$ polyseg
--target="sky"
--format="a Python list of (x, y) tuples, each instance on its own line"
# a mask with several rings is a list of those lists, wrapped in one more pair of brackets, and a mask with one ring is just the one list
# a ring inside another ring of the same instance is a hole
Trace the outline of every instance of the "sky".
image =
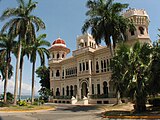
[[(34, 10), (33, 14), (36, 16), (40, 17), (44, 22), (46, 26), (46, 29), (41, 31), (37, 33), (38, 35), (44, 33), (48, 34), (47, 35), (46, 40), (47, 40), (51, 43), (59, 37), (65, 40), (67, 47), (71, 49), (71, 51), (75, 50), (76, 48), (76, 38), (77, 36), (82, 34), (81, 29), (83, 25), (86, 18), (87, 18), (85, 14), (87, 10), (86, 5), (87, 0), (33, 0), (38, 2), (37, 8)], [(160, 28), (160, 15), (159, 10), (160, 12), (159, 4), (160, 6), (160, 0), (115, 0), (115, 2), (128, 3), (130, 8), (142, 9), (146, 10), (150, 18), (149, 33), (151, 40), (154, 41), (158, 39), (158, 28)], [(29, 60), (25, 58), (25, 61), (23, 73), (23, 77), (22, 94), (25, 95), (30, 95), (31, 93), (31, 75), (32, 65)], [(17, 6), (17, 1), (15, 0), (0, 0), (0, 16), (4, 10), (8, 8), (12, 8)], [(15, 76), (13, 76), (9, 82), (8, 87), (8, 91), (12, 92), (13, 94), (14, 88), (14, 84)], [(36, 76), (35, 78), (35, 88), (36, 94), (38, 94), (37, 90), (38, 91), (40, 87), (39, 80)], [(3, 86), (4, 82), (0, 81), (0, 95), (3, 91)], [(15, 69), (15, 64), (17, 62), (16, 61), (14, 56), (12, 56), (12, 63)], [(40, 67), (40, 63), (39, 58), (36, 63), (36, 67)], [(6, 21), (2, 22), (0, 22), (0, 28), (3, 26)], [(68, 56), (72, 56), (72, 52), (68, 55)], [(46, 59), (46, 64), (48, 64), (48, 62)]]

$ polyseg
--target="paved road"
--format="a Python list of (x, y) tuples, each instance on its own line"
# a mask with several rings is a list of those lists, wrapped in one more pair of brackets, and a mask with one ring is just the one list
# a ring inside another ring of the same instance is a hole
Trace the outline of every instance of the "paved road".
[(100, 112), (102, 111), (98, 110), (95, 106), (80, 106), (64, 105), (58, 105), (56, 110), (45, 111), (37, 112), (30, 112), (12, 113), (0, 113), (0, 120), (102, 120), (102, 118)]

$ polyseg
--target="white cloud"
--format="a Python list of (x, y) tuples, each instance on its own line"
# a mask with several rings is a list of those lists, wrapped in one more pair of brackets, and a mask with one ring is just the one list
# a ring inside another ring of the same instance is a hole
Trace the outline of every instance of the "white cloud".
[[(28, 84), (24, 82), (22, 84), (22, 95), (31, 95), (31, 84)], [(14, 91), (14, 87), (15, 81), (12, 79), (8, 81), (7, 92), (11, 92), (13, 95)], [(0, 94), (2, 94), (4, 90), (4, 81), (0, 81)], [(38, 91), (40, 88), (39, 84), (37, 84), (39, 85), (35, 84), (35, 95), (38, 95)], [(19, 92), (19, 87), (18, 90)]]

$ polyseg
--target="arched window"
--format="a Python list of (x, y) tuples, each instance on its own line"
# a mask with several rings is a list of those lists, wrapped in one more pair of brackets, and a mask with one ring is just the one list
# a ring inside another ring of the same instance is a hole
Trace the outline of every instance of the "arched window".
[(97, 94), (100, 94), (100, 84), (97, 84)]
[(101, 72), (103, 72), (103, 66), (104, 68), (103, 62), (101, 59)]
[(96, 61), (96, 73), (99, 73), (99, 68), (98, 61)]
[(64, 58), (64, 52), (62, 55), (62, 58)]
[(92, 84), (92, 94), (94, 94), (94, 84)]
[(70, 95), (73, 96), (73, 86), (71, 84), (70, 89)]
[(104, 60), (104, 72), (106, 72), (106, 60)]
[(89, 68), (89, 65), (87, 61), (86, 63), (86, 70), (90, 69)]
[(103, 84), (103, 93), (105, 96), (103, 97), (108, 97), (108, 86), (106, 81), (104, 81)]
[(57, 69), (56, 76), (57, 77), (61, 76), (60, 75), (59, 69), (58, 71)]
[(64, 91), (65, 92), (64, 88), (63, 87), (62, 92), (63, 97), (65, 95)]
[(56, 96), (60, 96), (59, 88), (57, 88), (56, 91)]
[(60, 57), (59, 52), (57, 55), (57, 59)]
[(129, 31), (131, 34), (131, 36), (134, 36), (135, 35), (135, 31), (130, 29)]
[(144, 28), (143, 27), (139, 27), (140, 34), (144, 34)]
[(80, 62), (79, 65), (79, 71), (82, 71), (82, 67)]
[(66, 95), (69, 96), (69, 86), (67, 86), (66, 89)]

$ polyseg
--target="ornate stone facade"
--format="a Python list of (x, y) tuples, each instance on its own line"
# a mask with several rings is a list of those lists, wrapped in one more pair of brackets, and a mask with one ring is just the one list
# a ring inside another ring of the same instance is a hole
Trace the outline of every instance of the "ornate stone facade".
[[(78, 36), (77, 39), (77, 49), (73, 51), (72, 57), (66, 58), (66, 56), (70, 51), (71, 50), (66, 47), (65, 41), (59, 38), (53, 42), (53, 43), (50, 49), (49, 48), (50, 54), (49, 64), (50, 70), (50, 86), (52, 91), (55, 98), (71, 98), (71, 96), (75, 96), (76, 98), (81, 99), (85, 96), (91, 98), (89, 99), (100, 98), (115, 98), (115, 92), (111, 78), (110, 62), (111, 58), (112, 58), (111, 53), (109, 48), (105, 46), (98, 46), (93, 38), (90, 34), (83, 34), (85, 35)], [(131, 44), (131, 45), (135, 43), (135, 41), (139, 41), (142, 43), (146, 42), (149, 43), (151, 42), (148, 33), (149, 18), (147, 14), (144, 10), (128, 9), (123, 15), (128, 18), (133, 22), (135, 26), (135, 30), (128, 30), (127, 33), (127, 44)]]

